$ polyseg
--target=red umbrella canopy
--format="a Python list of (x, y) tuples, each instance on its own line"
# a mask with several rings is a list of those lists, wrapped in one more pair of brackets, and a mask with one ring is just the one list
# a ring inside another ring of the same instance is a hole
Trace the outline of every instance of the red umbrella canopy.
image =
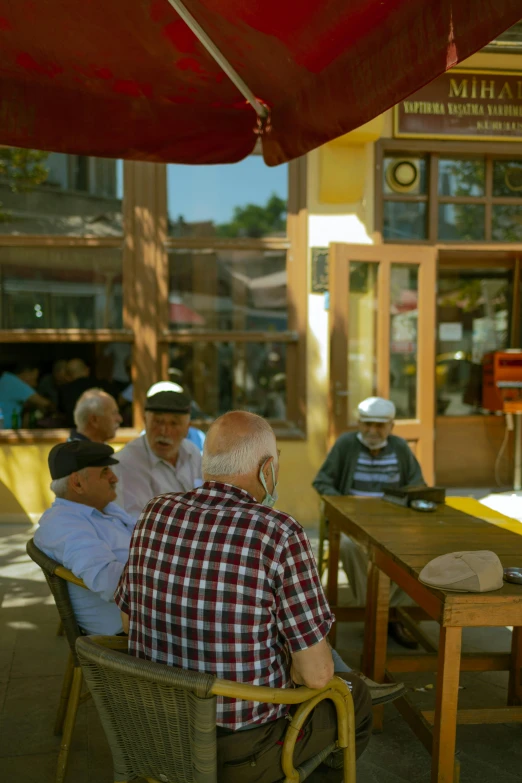
[[(0, 0), (0, 144), (72, 153), (182, 163), (222, 163), (239, 161), (253, 150), (259, 129), (256, 113), (167, 0), (15, 0)], [(186, 7), (254, 95), (269, 108), (269, 119), (261, 125), (265, 162), (274, 165), (295, 158), (375, 117), (487, 43), (521, 17), (520, 0), (274, 0), (185, 0)]]

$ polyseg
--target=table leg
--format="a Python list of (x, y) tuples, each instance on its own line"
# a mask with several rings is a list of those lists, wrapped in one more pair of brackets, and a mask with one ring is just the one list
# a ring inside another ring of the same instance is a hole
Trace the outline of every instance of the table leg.
[(512, 633), (511, 656), (508, 690), (508, 705), (514, 706), (522, 704), (522, 627), (514, 626)]
[[(363, 674), (378, 682), (384, 682), (387, 651), (387, 639), (389, 607), (390, 578), (375, 565), (372, 561), (369, 567), (367, 588), (364, 643), (362, 663)], [(382, 731), (384, 711), (383, 706), (377, 706), (373, 711), (375, 731)]]
[[(338, 605), (338, 574), (339, 562), (340, 540), (340, 533), (339, 528), (332, 519), (329, 523), (329, 551), (328, 568), (327, 597), (329, 604), (334, 607)], [(334, 623), (330, 632), (329, 637), (330, 642), (333, 647), (335, 646), (336, 638), (337, 623)]]
[(437, 693), (433, 732), (432, 769), (431, 783), (454, 783), (456, 734), (462, 635), (462, 628), (440, 626), (437, 678)]

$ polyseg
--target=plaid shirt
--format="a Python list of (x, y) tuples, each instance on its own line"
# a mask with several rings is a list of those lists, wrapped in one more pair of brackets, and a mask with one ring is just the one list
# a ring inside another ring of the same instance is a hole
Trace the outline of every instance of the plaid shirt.
[[(220, 678), (276, 688), (292, 687), (288, 651), (294, 652), (306, 649), (321, 641), (328, 633), (334, 620), (323, 592), (308, 539), (301, 526), (288, 515), (257, 503), (247, 492), (233, 486), (216, 482), (207, 482), (201, 487), (185, 494), (165, 494), (150, 501), (137, 524), (131, 542), (129, 559), (114, 597), (120, 609), (130, 616), (129, 651), (139, 657), (177, 667), (213, 673)], [(244, 725), (268, 722), (283, 716), (288, 712), (286, 705), (270, 705), (217, 697), (217, 724), (235, 730)]]

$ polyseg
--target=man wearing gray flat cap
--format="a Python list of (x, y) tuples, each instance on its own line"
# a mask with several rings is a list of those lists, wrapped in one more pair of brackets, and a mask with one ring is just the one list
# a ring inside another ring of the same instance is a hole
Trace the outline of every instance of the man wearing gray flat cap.
[[(320, 495), (351, 495), (367, 497), (382, 497), (387, 489), (425, 484), (419, 464), (405, 440), (392, 434), (396, 410), (392, 401), (378, 397), (369, 397), (358, 405), (358, 431), (345, 433), (338, 438), (313, 482), (313, 486)], [(368, 559), (363, 548), (346, 535), (341, 534), (340, 554), (353, 596), (353, 606), (365, 606)], [(389, 623), (389, 634), (402, 646), (414, 649), (418, 645), (402, 623)], [(392, 583), (390, 593), (390, 605), (394, 606), (411, 603), (405, 593)]]
[(185, 393), (167, 390), (154, 393), (145, 400), (145, 432), (137, 438), (126, 445), (118, 454), (119, 465), (116, 471), (119, 479), (118, 492), (118, 501), (132, 517), (137, 518), (143, 509), (152, 498), (166, 493), (190, 491), (201, 479), (201, 455), (199, 449), (187, 439), (190, 420), (190, 399)]

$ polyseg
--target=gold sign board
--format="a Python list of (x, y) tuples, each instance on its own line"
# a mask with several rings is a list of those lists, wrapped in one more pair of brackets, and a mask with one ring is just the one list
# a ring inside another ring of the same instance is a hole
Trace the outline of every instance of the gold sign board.
[(394, 136), (401, 138), (418, 138), (505, 141), (522, 141), (522, 72), (452, 69), (436, 79), (394, 107)]

